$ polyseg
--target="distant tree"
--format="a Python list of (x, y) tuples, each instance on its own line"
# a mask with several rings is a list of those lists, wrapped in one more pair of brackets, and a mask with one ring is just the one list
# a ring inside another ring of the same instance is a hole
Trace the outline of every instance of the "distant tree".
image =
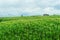
[(49, 16), (49, 14), (43, 14), (43, 16)]
[(20, 15), (23, 17), (23, 14)]

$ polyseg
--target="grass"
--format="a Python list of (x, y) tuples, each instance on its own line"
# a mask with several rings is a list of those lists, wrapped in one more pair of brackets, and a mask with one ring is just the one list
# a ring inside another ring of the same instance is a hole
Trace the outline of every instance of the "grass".
[(28, 16), (24, 17), (9, 17), (11, 18), (8, 17), (4, 18), (0, 18), (0, 40), (60, 40), (60, 16), (33, 16), (29, 17), (31, 16)]

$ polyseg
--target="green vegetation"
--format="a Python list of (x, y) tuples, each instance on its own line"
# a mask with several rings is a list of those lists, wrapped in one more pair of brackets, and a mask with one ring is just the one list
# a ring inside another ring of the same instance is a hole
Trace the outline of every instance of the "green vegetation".
[(29, 17), (31, 16), (28, 16), (24, 17), (11, 17), (13, 18), (9, 17), (11, 18), (8, 17), (4, 18), (0, 18), (0, 40), (60, 40), (60, 16), (33, 16)]

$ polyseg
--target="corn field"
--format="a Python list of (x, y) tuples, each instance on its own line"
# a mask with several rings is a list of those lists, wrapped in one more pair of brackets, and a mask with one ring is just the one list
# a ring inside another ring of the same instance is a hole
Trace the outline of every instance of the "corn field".
[(33, 16), (29, 17), (18, 17), (6, 18), (8, 17), (4, 18), (0, 18), (0, 40), (60, 40), (60, 17), (58, 16)]

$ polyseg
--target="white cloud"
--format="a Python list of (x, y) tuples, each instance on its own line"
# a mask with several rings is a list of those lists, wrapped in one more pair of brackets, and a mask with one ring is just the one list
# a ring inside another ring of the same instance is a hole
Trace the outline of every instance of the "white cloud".
[(56, 13), (60, 14), (60, 10), (56, 9), (54, 9), (54, 6), (59, 5), (60, 5), (60, 0), (0, 0), (0, 15), (2, 16), (6, 15), (4, 16), (9, 15), (21, 15), (22, 13), (26, 13), (30, 15), (38, 15), (46, 13), (51, 14), (55, 14), (53, 13), (58, 14)]
[(48, 7), (43, 9), (43, 13), (48, 14), (50, 14), (51, 12), (51, 15), (54, 10), (54, 8)]
[(43, 13), (46, 14), (50, 14), (51, 15), (56, 14), (60, 14), (60, 10), (55, 10), (55, 9), (51, 7), (46, 7), (48, 8), (43, 9)]

